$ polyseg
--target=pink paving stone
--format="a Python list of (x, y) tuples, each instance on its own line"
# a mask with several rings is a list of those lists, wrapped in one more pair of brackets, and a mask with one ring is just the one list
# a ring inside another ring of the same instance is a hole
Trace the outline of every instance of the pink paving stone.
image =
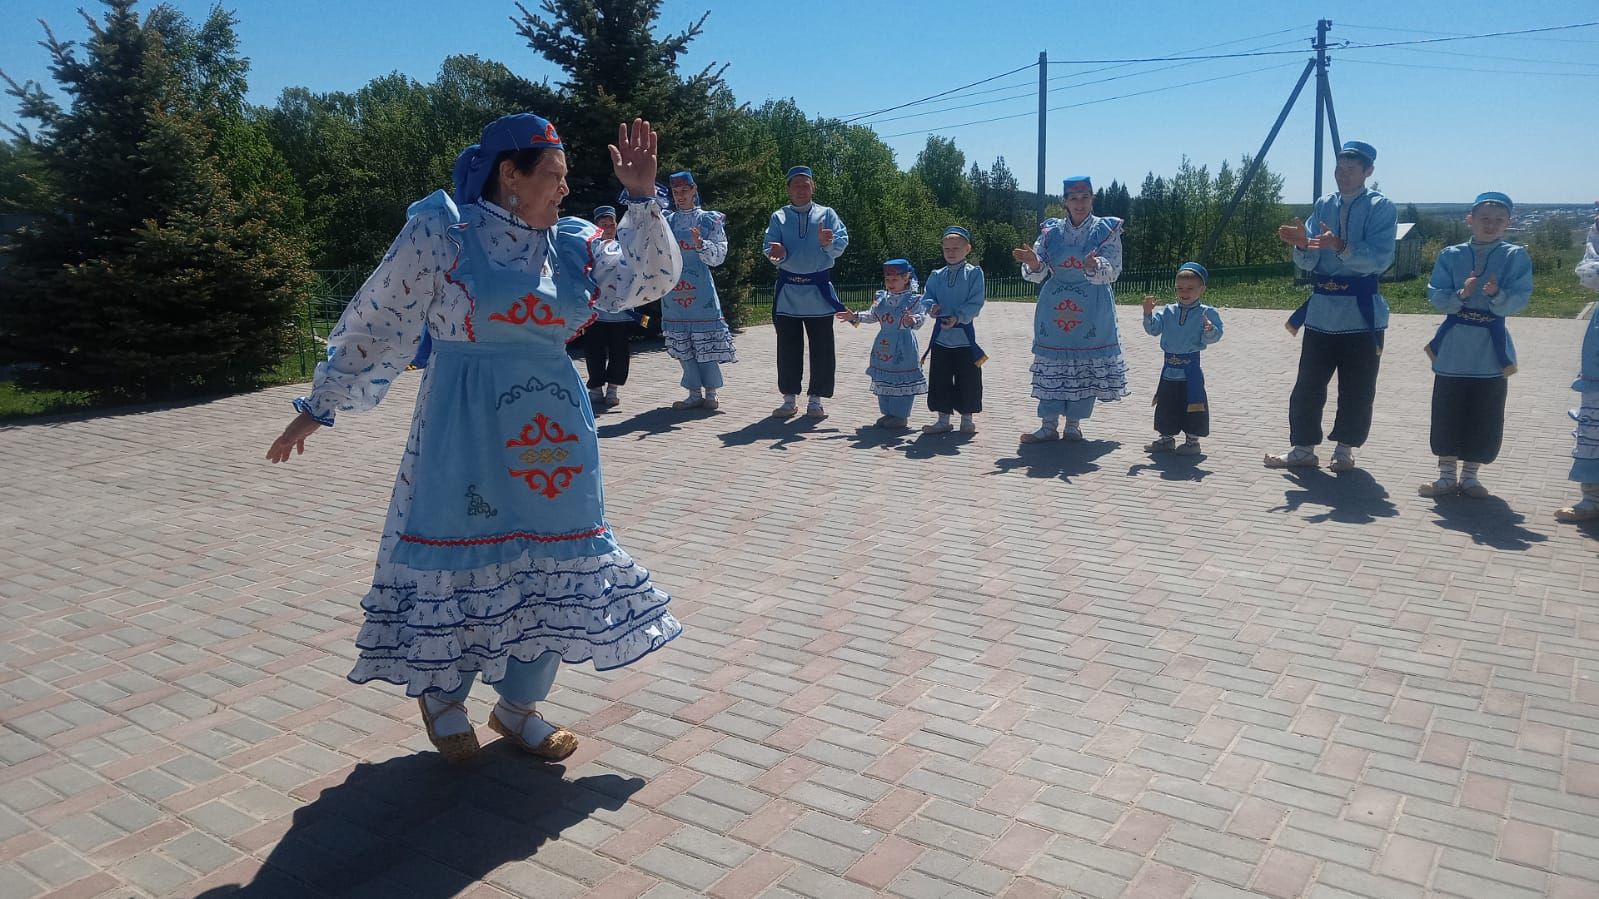
[(1353, 789), (1343, 812), (1345, 820), (1386, 830), (1391, 826), (1398, 813), (1403, 797), (1399, 795), (1377, 787), (1361, 786)]
[(1296, 718), (1290, 728), (1293, 733), (1325, 739), (1331, 736), (1341, 718), (1338, 713), (1325, 709), (1314, 707), (1304, 707)]
[(1507, 781), (1468, 771), (1461, 785), (1460, 806), (1501, 815), (1505, 814), (1508, 804), (1511, 784)]
[(931, 718), (928, 714), (908, 709), (897, 712), (884, 721), (873, 731), (874, 735), (889, 741), (898, 742), (921, 730)]
[(1062, 895), (1060, 888), (1047, 883), (1029, 878), (1018, 878), (1001, 895), (1001, 899), (1059, 899)]
[(651, 813), (630, 824), (626, 829), (602, 843), (596, 851), (625, 864), (630, 863), (640, 855), (657, 845), (681, 827), (677, 821)]
[(1112, 725), (1101, 728), (1099, 734), (1088, 743), (1085, 752), (1118, 761), (1125, 759), (1138, 745), (1143, 738), (1142, 732), (1127, 728)]
[(878, 801), (859, 818), (860, 823), (885, 831), (892, 831), (924, 805), (928, 799), (927, 795), (917, 791), (901, 788), (895, 788)]
[(1393, 723), (1405, 726), (1420, 728), (1425, 728), (1433, 716), (1432, 708), (1429, 704), (1405, 699), (1397, 699), (1389, 711), (1388, 720)]
[(1426, 884), (1433, 868), (1438, 849), (1435, 845), (1405, 836), (1396, 834), (1390, 836), (1387, 843), (1380, 852), (1375, 870), (1379, 874), (1416, 884)]
[(1518, 736), (1518, 746), (1525, 750), (1559, 756), (1564, 755), (1568, 733), (1567, 729), (1533, 721), (1522, 722)]
[(1266, 840), (1270, 839), (1287, 816), (1287, 811), (1274, 803), (1254, 797), (1246, 797), (1240, 803), (1226, 826), (1228, 832), (1247, 839)]
[(1217, 749), (1223, 749), (1231, 744), (1241, 729), (1241, 724), (1217, 717), (1206, 717), (1195, 729), (1192, 741), (1200, 745)]
[(875, 888), (881, 889), (907, 869), (925, 851), (922, 847), (894, 835), (887, 835), (846, 871), (846, 878)]
[(1261, 762), (1239, 756), (1228, 755), (1213, 766), (1206, 783), (1210, 785), (1245, 793), (1256, 783), (1264, 766)]
[(705, 778), (703, 774), (688, 768), (674, 768), (650, 779), (645, 786), (632, 795), (631, 800), (647, 808), (656, 808), (689, 789)]
[(1546, 827), (1508, 819), (1502, 826), (1498, 856), (1503, 860), (1545, 870), (1553, 869), (1554, 832)]
[(781, 878), (794, 867), (794, 863), (778, 855), (762, 852), (750, 857), (708, 889), (707, 894), (718, 899), (743, 899), (758, 895), (765, 889)]
[(1126, 803), (1130, 803), (1145, 791), (1153, 776), (1153, 772), (1128, 764), (1122, 764), (1115, 767), (1103, 777), (1094, 789), (1094, 794), (1104, 798)]
[(774, 799), (734, 827), (728, 835), (756, 846), (765, 846), (773, 839), (787, 830), (797, 820), (809, 813), (808, 808), (786, 800)]
[(710, 694), (674, 712), (674, 717), (695, 724), (701, 724), (717, 714), (735, 705), (740, 701), (738, 697), (728, 694)]
[(44, 894), (37, 899), (88, 899), (99, 896), (124, 886), (115, 878), (106, 872), (96, 872), (60, 888)]
[(625, 868), (615, 872), (591, 888), (587, 895), (591, 899), (636, 899), (654, 887), (660, 882), (655, 878), (630, 869)]
[(1257, 865), (1254, 879), (1250, 886), (1252, 890), (1280, 899), (1296, 899), (1305, 895), (1312, 883), (1319, 863), (1316, 859), (1294, 852), (1275, 848), (1268, 851)]
[(1143, 866), (1128, 888), (1122, 895), (1123, 899), (1179, 899), (1187, 894), (1195, 882), (1194, 877), (1187, 873), (1153, 861), (1147, 861)]
[(1435, 732), (1427, 737), (1420, 757), (1421, 761), (1457, 769), (1464, 767), (1469, 751), (1470, 741), (1463, 737)]
[(1007, 775), (978, 800), (977, 807), (982, 810), (1006, 816), (1013, 816), (1029, 803), (1044, 788), (1043, 784), (1031, 778), (1020, 775)]
[(1006, 830), (983, 855), (981, 861), (1012, 872), (1023, 870), (1056, 836), (1053, 832), (1018, 822)]
[(1171, 818), (1139, 808), (1135, 808), (1128, 811), (1105, 839), (1103, 844), (1138, 854), (1147, 854), (1151, 852), (1172, 824)]
[(789, 756), (751, 782), (749, 786), (775, 796), (780, 796), (797, 784), (806, 781), (814, 773), (820, 769), (820, 764), (810, 759), (799, 756)]
[(766, 738), (766, 744), (789, 752), (798, 751), (828, 729), (830, 725), (818, 719), (801, 717), (793, 720)]
[(726, 739), (726, 735), (710, 729), (701, 727), (691, 730), (667, 745), (656, 751), (655, 755), (664, 760), (681, 764), (697, 756)]
[(1364, 769), (1370, 753), (1366, 750), (1340, 744), (1333, 744), (1328, 747), (1316, 769), (1317, 773), (1346, 780), (1357, 780)]
[(1019, 763), (1031, 758), (1039, 747), (1038, 741), (1007, 734), (997, 738), (986, 747), (982, 753), (980, 762), (986, 767), (1001, 771), (1009, 771)]
[(1565, 785), (1567, 792), (1590, 797), (1599, 797), (1599, 764), (1590, 763), (1573, 760), (1567, 763)]
[(918, 767), (927, 756), (925, 751), (911, 746), (899, 745), (891, 749), (868, 767), (864, 773), (872, 777), (892, 783), (896, 783), (908, 773)]

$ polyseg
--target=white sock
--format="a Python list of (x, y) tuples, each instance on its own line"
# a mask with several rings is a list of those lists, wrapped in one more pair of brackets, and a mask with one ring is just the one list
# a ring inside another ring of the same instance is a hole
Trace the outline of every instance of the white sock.
[(1475, 462), (1463, 462), (1461, 470), (1461, 481), (1476, 481), (1478, 473), (1481, 463)]
[(1354, 449), (1354, 447), (1341, 442), (1337, 444), (1333, 455), (1337, 456), (1342, 455), (1352, 457)]
[(508, 725), (520, 724), (520, 734), (523, 740), (536, 746), (557, 729), (536, 715), (536, 704), (520, 705), (502, 697), (496, 707), (507, 712), (499, 718)]
[[(963, 413), (961, 416), (961, 425), (971, 425), (975, 423), (972, 414)], [(945, 424), (949, 424), (949, 415), (945, 414), (940, 414), (940, 423)]]
[(688, 398), (692, 400), (701, 398), (702, 394), (701, 388), (696, 387), (694, 388), (688, 388)]
[(810, 395), (808, 398), (808, 406), (812, 408), (818, 408), (822, 406), (822, 397), (815, 395)]
[(704, 392), (706, 399), (715, 399), (717, 396), (717, 390), (712, 388), (706, 388)]
[(1079, 420), (1067, 418), (1065, 421), (1065, 428), (1069, 430), (1076, 429), (1080, 429), (1080, 425)]
[[(950, 413), (938, 413), (937, 420), (937, 425), (947, 425), (950, 423), (951, 417)], [(969, 416), (963, 416), (963, 421), (969, 420)]]
[(783, 394), (784, 403), (783, 404), (791, 407), (796, 405), (797, 395), (789, 394)]
[[(1054, 431), (1058, 429), (1059, 425), (1059, 416), (1049, 416), (1041, 417), (1041, 431)], [(1070, 425), (1070, 421), (1068, 421), (1068, 426)]]
[(1438, 464), (1440, 480), (1453, 482), (1458, 480), (1457, 473), (1457, 468), (1458, 458), (1451, 456), (1439, 457)]
[(433, 718), (433, 729), (435, 734), (442, 737), (465, 733), (472, 729), (470, 722), (462, 708), (458, 706), (448, 706), (444, 700), (436, 699), (434, 694), (427, 694), (422, 698), (427, 707), (429, 716)]
[(1199, 438), (1195, 436), (1191, 435), (1185, 435), (1185, 444), (1199, 444)]

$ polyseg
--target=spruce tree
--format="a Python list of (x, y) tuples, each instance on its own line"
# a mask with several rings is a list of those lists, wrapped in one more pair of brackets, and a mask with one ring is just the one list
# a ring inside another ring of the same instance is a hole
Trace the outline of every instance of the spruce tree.
[[(295, 344), (294, 315), (309, 279), (302, 242), (282, 226), (292, 219), (292, 186), (285, 193), (280, 160), (251, 140), (239, 117), (245, 62), (235, 56), (231, 15), (217, 8), (199, 31), (167, 7), (159, 7), (142, 23), (131, 0), (106, 0), (103, 22), (84, 15), (90, 34), (81, 50), (45, 29), (52, 74), (70, 104), (64, 109), (36, 84), (6, 80), (25, 117), (38, 123), (37, 134), (17, 133), (34, 147), (59, 192), (58, 206), (20, 236), (0, 271), (0, 337), (9, 358), (38, 365), (28, 376), (37, 383), (135, 399), (249, 386), (278, 365)], [(259, 172), (233, 170), (218, 151), (236, 146)]]

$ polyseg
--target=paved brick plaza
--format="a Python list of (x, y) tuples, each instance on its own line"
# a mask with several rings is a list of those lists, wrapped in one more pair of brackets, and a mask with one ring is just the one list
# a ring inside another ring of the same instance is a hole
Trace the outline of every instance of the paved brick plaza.
[(447, 769), (429, 750), (413, 703), (392, 687), (346, 682), (364, 588), (416, 385), (408, 376), (376, 414), (344, 417), (286, 469), (261, 458), (288, 416), (293, 387), (178, 408), (0, 429), (7, 502), (1, 514), (0, 897), (192, 896), (242, 883), (256, 896), (809, 896), (1370, 897), (1588, 897), (1599, 896), (1599, 530), (1555, 524), (1550, 510), (1570, 500), (1568, 407), (1581, 323), (1516, 319), (1524, 370), (1512, 380), (1506, 452), (1484, 477), (1499, 499), (1424, 501), (1414, 487), (1436, 473), (1426, 444), (1430, 318), (1395, 317), (1364, 471), (1287, 475), (1260, 467), (1262, 451), (1282, 448), (1296, 348), (1274, 312), (1226, 311), (1227, 338), (1205, 354), (1215, 413), (1206, 456), (1155, 462), (1142, 454), (1159, 351), (1126, 306), (1121, 321), (1137, 392), (1089, 421), (1087, 444), (1018, 449), (1016, 434), (1034, 424), (1027, 395), (1029, 305), (1006, 304), (982, 316), (988, 410), (977, 437), (891, 437), (860, 428), (878, 415), (863, 372), (870, 331), (839, 327), (842, 395), (824, 423), (776, 423), (772, 330), (746, 331), (717, 416), (661, 411), (676, 395), (677, 365), (657, 350), (639, 354), (623, 406), (601, 418), (611, 516), (624, 546), (651, 568), (687, 628), (675, 644), (626, 672), (564, 671), (548, 713), (585, 738), (566, 768), (542, 768), (495, 744), (475, 768)]

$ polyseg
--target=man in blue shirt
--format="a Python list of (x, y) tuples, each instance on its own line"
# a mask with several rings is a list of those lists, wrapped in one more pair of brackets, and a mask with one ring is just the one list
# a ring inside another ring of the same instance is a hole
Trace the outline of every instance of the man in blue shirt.
[(791, 203), (773, 213), (765, 236), (764, 253), (778, 268), (774, 302), (779, 387), (784, 403), (773, 411), (772, 416), (786, 418), (795, 415), (808, 337), (811, 368), (806, 416), (817, 420), (827, 416), (821, 400), (833, 396), (836, 368), (833, 326), (835, 313), (846, 311), (831, 283), (831, 267), (848, 245), (848, 232), (834, 210), (813, 202), (815, 185), (811, 168), (797, 165), (788, 171), (788, 192)]
[(1298, 375), (1290, 400), (1290, 451), (1265, 456), (1267, 468), (1315, 467), (1320, 464), (1314, 448), (1323, 441), (1322, 416), (1332, 375), (1338, 375), (1338, 403), (1334, 426), (1328, 437), (1337, 443), (1328, 469), (1339, 473), (1355, 468), (1353, 450), (1363, 445), (1369, 435), (1378, 370), (1390, 309), (1378, 289), (1379, 278), (1394, 260), (1398, 213), (1390, 200), (1364, 185), (1374, 170), (1376, 148), (1362, 141), (1347, 141), (1340, 150), (1333, 175), (1339, 190), (1317, 201), (1308, 219), (1281, 226), (1278, 237), (1292, 246), (1295, 265), (1312, 273), (1312, 296), (1290, 318), (1287, 326), (1291, 334), (1305, 328)]

